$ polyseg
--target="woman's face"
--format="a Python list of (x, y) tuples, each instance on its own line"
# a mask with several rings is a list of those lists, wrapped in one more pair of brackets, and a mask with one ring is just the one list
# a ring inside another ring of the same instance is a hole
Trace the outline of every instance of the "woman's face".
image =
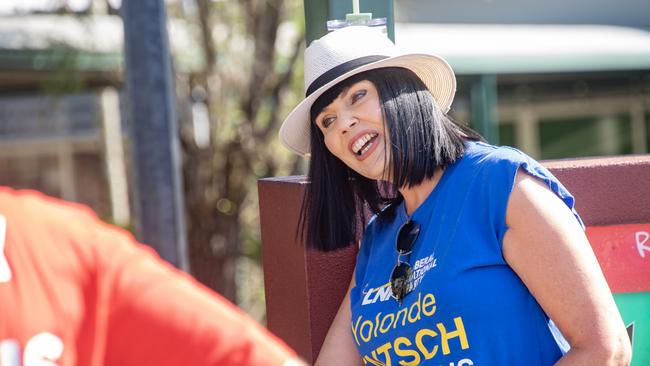
[(382, 113), (377, 88), (370, 81), (362, 80), (344, 89), (334, 101), (320, 112), (315, 120), (318, 128), (322, 131), (327, 149), (349, 167), (367, 178), (377, 180), (386, 179), (384, 172), (389, 153), (386, 148), (388, 137), (385, 132)]

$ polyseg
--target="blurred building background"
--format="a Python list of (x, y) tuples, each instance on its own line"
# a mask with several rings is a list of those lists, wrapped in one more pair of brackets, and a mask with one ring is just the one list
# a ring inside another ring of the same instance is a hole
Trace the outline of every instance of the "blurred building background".
[(122, 155), (114, 156), (105, 153), (114, 144), (121, 146), (121, 141), (107, 140), (102, 132), (104, 126), (120, 129), (121, 120), (117, 94), (121, 84), (120, 61), (121, 33), (115, 33), (122, 26), (116, 16), (100, 15), (83, 19), (69, 15), (40, 14), (4, 15), (0, 19), (0, 178), (2, 184), (20, 188), (34, 188), (55, 196), (89, 204), (102, 216), (124, 225), (128, 223), (128, 201), (125, 196), (124, 167), (117, 167), (108, 175), (109, 156), (123, 164)]
[[(524, 2), (512, 0), (394, 0), (396, 43), (408, 51), (437, 53), (447, 58), (459, 76), (459, 90), (451, 112), (456, 119), (472, 124), (493, 120), (491, 141), (518, 147), (538, 159), (647, 153), (650, 142), (650, 17), (650, 4), (645, 0), (582, 0)], [(173, 51), (184, 162), (184, 177), (192, 275), (240, 304), (259, 319), (264, 319), (263, 290), (259, 260), (260, 247), (256, 181), (259, 177), (304, 173), (305, 162), (280, 147), (275, 136), (283, 115), (302, 97), (302, 59), (304, 23), (301, 0), (168, 0), (169, 32)], [(118, 0), (1, 0), (0, 5), (0, 184), (21, 188), (33, 188), (58, 197), (88, 204), (107, 220), (129, 228), (132, 224), (129, 184), (128, 123), (123, 112), (127, 103), (123, 89), (123, 32)]]
[(650, 140), (650, 19), (650, 4), (646, 0), (598, 1), (581, 0), (524, 2), (512, 0), (443, 0), (434, 2), (423, 0), (396, 0), (395, 4), (396, 42), (408, 51), (440, 54), (448, 60), (459, 76), (459, 92), (452, 108), (452, 114), (461, 121), (472, 121), (481, 118), (480, 111), (472, 111), (476, 99), (485, 98), (493, 103), (492, 118), (498, 123), (493, 141), (520, 148), (535, 158), (548, 159), (587, 156), (647, 153)]
[[(3, 2), (0, 15), (0, 183), (18, 188), (33, 188), (64, 199), (88, 204), (105, 219), (122, 226), (130, 226), (130, 215), (124, 140), (127, 136), (126, 120), (123, 116), (123, 29), (119, 13), (119, 1), (65, 1), (29, 1)], [(189, 46), (190, 40), (182, 22), (178, 19), (171, 21), (172, 43), (176, 48), (178, 74), (191, 72), (200, 58)]]

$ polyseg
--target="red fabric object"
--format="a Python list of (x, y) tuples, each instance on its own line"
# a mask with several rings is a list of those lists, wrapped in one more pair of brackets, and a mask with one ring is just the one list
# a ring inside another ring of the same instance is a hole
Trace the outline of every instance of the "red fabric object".
[(16, 191), (0, 187), (0, 363), (7, 362), (12, 365), (30, 364), (29, 360), (45, 360), (43, 364), (96, 366), (103, 365), (280, 365), (296, 355), (288, 347), (220, 296), (160, 259), (151, 248), (137, 243), (128, 232), (101, 222), (89, 208), (53, 199), (32, 191)]
[(650, 224), (627, 224), (625, 225), (601, 226), (587, 227), (586, 232), (588, 238), (597, 257), (611, 290), (615, 293), (646, 292), (650, 291)]

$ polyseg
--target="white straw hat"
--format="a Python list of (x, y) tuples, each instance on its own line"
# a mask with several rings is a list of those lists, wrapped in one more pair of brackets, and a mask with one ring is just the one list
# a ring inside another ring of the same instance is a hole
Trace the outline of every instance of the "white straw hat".
[(404, 54), (383, 34), (378, 29), (362, 26), (350, 26), (332, 32), (315, 41), (305, 50), (304, 71), (306, 98), (296, 106), (283, 122), (279, 132), (280, 141), (284, 146), (301, 155), (309, 154), (310, 150), (310, 109), (315, 100), (331, 87), (351, 76), (368, 70), (389, 67), (402, 67), (413, 71), (425, 84), (444, 113), (448, 112), (456, 90), (456, 81), (453, 71), (446, 61), (438, 56), (427, 54)]

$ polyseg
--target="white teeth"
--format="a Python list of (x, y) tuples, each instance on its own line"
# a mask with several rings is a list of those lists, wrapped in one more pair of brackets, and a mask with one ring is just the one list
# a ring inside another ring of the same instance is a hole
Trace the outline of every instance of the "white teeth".
[(370, 147), (370, 145), (368, 145), (361, 153), (360, 151), (366, 143), (376, 136), (378, 135), (375, 133), (368, 133), (356, 140), (352, 147), (352, 150), (355, 154), (359, 155), (366, 152)]

